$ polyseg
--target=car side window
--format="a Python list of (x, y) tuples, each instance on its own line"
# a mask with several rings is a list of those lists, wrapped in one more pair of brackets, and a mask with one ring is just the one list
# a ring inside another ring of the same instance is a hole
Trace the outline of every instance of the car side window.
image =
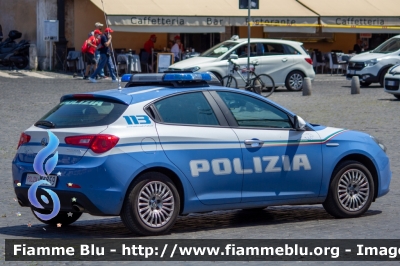
[(284, 45), (285, 50), (285, 54), (299, 55), (302, 53), (300, 52), (296, 49), (293, 47), (289, 45)]
[(168, 123), (180, 124), (203, 125), (219, 125), (218, 121), (215, 114), (202, 92), (195, 92), (193, 93), (187, 93), (173, 96), (159, 101), (154, 104), (163, 122)]
[(292, 128), (292, 124), (291, 121), (286, 113), (273, 106), (268, 103), (244, 94), (228, 92), (217, 92), (227, 106), (237, 122), (239, 126), (244, 127), (254, 127), (261, 128), (259, 127), (274, 128)]
[(284, 52), (284, 48), (282, 44), (276, 43), (268, 43), (264, 45), (265, 49), (264, 55), (267, 56), (278, 55), (282, 55), (286, 52)]

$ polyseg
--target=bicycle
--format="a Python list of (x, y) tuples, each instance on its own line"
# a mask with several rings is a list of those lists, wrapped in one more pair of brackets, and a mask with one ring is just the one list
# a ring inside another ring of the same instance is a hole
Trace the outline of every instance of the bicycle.
[[(245, 70), (250, 73), (250, 77), (251, 78), (247, 79), (239, 72), (240, 66), (233, 61), (233, 59), (237, 59), (237, 55), (236, 57), (231, 57), (228, 61), (232, 66), (230, 73), (222, 78), (222, 83), (224, 87), (238, 88), (237, 83), (237, 79), (233, 75), (235, 71), (237, 72), (240, 77), (245, 83), (245, 90), (251, 91), (265, 97), (269, 97), (273, 93), (275, 89), (275, 83), (272, 77), (266, 74), (259, 74), (259, 75), (255, 73), (255, 69), (258, 64), (258, 61), (251, 62), (251, 64), (254, 67), (249, 70)], [(262, 94), (263, 91), (267, 91), (267, 94)]]

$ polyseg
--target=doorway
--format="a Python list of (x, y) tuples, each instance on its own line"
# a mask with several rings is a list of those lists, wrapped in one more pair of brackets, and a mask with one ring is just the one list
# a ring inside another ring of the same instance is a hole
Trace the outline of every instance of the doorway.
[(194, 49), (196, 53), (197, 52), (201, 53), (207, 50), (213, 46), (219, 43), (220, 43), (220, 33), (182, 33), (181, 36), (181, 40), (183, 40), (183, 43), (185, 50)]

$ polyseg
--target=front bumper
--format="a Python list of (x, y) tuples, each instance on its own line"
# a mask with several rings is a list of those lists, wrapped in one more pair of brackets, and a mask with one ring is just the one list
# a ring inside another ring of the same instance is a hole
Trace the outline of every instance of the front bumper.
[(360, 74), (362, 73), (357, 74), (357, 70), (355, 74), (347, 74), (346, 77), (347, 80), (351, 80), (353, 76), (358, 76), (360, 81), (371, 83), (378, 83), (379, 81), (379, 77), (374, 75), (370, 73)]

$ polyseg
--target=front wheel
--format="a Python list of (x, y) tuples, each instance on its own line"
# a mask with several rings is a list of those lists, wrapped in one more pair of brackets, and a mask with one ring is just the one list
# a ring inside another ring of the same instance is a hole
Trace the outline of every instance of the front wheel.
[(274, 91), (275, 89), (275, 85), (274, 81), (271, 76), (270, 76), (266, 74), (259, 74), (261, 75), (257, 75), (253, 82), (254, 93), (255, 92), (265, 97), (269, 97)]
[(400, 100), (400, 95), (395, 95), (393, 96)]
[(328, 195), (323, 205), (323, 206), (328, 213), (337, 218), (351, 218), (359, 216), (366, 212), (369, 208), (373, 199), (374, 191), (374, 184), (371, 173), (369, 171), (364, 165), (356, 161), (345, 161), (336, 167), (334, 172), (332, 181), (329, 188)]
[(238, 88), (237, 83), (237, 81), (235, 77), (228, 75), (230, 76), (226, 76), (222, 78), (222, 82), (223, 86), (233, 88)]
[(164, 174), (157, 172), (148, 172), (140, 176), (132, 185), (126, 196), (121, 214), (121, 218), (125, 226), (133, 232), (140, 235), (156, 235), (163, 234), (169, 231), (174, 224), (180, 211), (180, 196), (173, 182)]

